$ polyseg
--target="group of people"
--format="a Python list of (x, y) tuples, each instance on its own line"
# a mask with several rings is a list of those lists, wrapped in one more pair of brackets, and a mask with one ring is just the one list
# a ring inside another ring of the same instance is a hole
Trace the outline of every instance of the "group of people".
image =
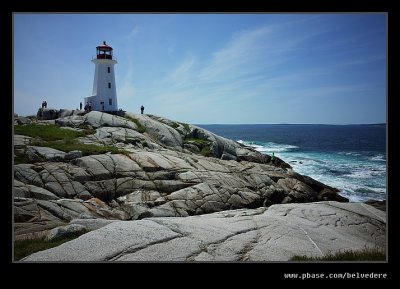
[[(90, 112), (92, 110), (92, 106), (91, 102), (87, 102), (84, 108), (85, 112)], [(143, 114), (144, 110), (144, 106), (142, 105), (140, 109), (141, 109), (141, 114)], [(45, 105), (46, 108), (47, 106), (47, 102), (43, 101), (45, 102), (42, 103), (42, 108), (44, 107), (43, 105)], [(82, 102), (80, 102), (80, 110), (82, 110)], [(104, 109), (104, 104), (103, 106), (103, 111)]]
[(42, 108), (47, 108), (47, 101), (42, 101)]
[[(91, 102), (87, 102), (84, 108), (85, 112), (90, 112), (92, 110), (92, 106)], [(80, 103), (80, 108), (82, 107), (82, 103)]]

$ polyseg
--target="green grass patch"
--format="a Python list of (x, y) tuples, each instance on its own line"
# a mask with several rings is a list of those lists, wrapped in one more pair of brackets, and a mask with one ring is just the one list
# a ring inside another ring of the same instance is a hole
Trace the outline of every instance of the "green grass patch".
[(45, 240), (45, 236), (38, 239), (15, 240), (14, 244), (14, 256), (15, 260), (19, 260), (33, 253), (51, 248), (61, 245), (61, 244), (72, 240), (87, 232), (72, 233), (67, 236), (63, 238), (50, 241)]
[(200, 152), (200, 154), (207, 157), (212, 156), (212, 154), (210, 150), (210, 141), (205, 140), (197, 138), (187, 138), (183, 140), (184, 145), (185, 144), (191, 144), (195, 145), (199, 148)]
[(328, 254), (323, 257), (317, 257), (297, 256), (299, 255), (294, 256), (289, 260), (294, 261), (386, 261), (386, 256), (384, 248), (375, 248), (366, 248), (362, 250), (357, 251), (349, 250), (333, 254)]
[(113, 146), (89, 144), (80, 143), (75, 140), (71, 140), (65, 139), (67, 140), (49, 142), (43, 141), (33, 141), (31, 145), (37, 146), (48, 147), (56, 149), (65, 152), (69, 152), (75, 150), (83, 151), (81, 153), (85, 156), (89, 155), (102, 154), (110, 152), (113, 154), (124, 154), (128, 156), (129, 152), (125, 150), (119, 149)]
[(128, 120), (132, 121), (136, 124), (137, 128), (137, 131), (140, 133), (144, 133), (146, 130), (145, 126), (144, 126), (140, 123), (138, 119), (125, 115), (124, 118), (128, 119)]
[(189, 124), (185, 123), (180, 123), (184, 128), (187, 133), (190, 133), (190, 128)]
[(90, 132), (84, 133), (86, 132), (80, 132), (62, 128), (58, 126), (50, 124), (40, 125), (42, 124), (29, 124), (25, 125), (14, 125), (14, 134), (24, 135), (32, 137), (38, 137), (46, 141), (52, 141), (66, 139), (73, 139), (87, 135)]
[[(14, 126), (14, 130), (15, 134), (26, 135), (34, 138), (29, 145), (36, 146), (47, 147), (59, 150), (65, 152), (76, 150), (82, 151), (84, 156), (98, 154), (102, 154), (110, 152), (114, 154), (123, 154), (128, 156), (129, 152), (125, 150), (119, 149), (113, 146), (90, 144), (84, 144), (77, 141), (76, 138), (95, 133), (95, 130), (86, 125), (80, 125), (80, 128), (84, 131), (77, 131), (61, 128), (55, 125), (27, 124), (29, 125), (18, 125)], [(31, 163), (31, 162), (25, 153), (16, 153), (14, 160), (14, 164)]]
[(202, 148), (200, 152), (202, 155), (206, 157), (210, 157), (212, 155), (209, 147), (206, 146)]

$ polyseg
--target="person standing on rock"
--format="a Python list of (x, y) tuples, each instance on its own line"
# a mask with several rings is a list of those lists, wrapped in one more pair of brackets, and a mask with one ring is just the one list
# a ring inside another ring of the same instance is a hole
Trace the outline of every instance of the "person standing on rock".
[(141, 109), (141, 114), (143, 114), (144, 110), (144, 106), (142, 104)]
[(82, 102), (80, 102), (80, 110), (82, 110)]
[(274, 153), (273, 151), (271, 158), (271, 162), (274, 162), (275, 158)]
[(47, 108), (47, 101), (44, 101), (44, 108)]

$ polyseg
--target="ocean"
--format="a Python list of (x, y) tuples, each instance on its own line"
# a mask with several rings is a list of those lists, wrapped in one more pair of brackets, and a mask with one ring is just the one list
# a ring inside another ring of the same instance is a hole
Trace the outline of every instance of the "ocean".
[(239, 142), (252, 147), (262, 153), (273, 154), (291, 165), (296, 172), (308, 176), (340, 190), (340, 194), (355, 202), (371, 199), (382, 200), (386, 199), (386, 124), (366, 125), (298, 125), (276, 124), (252, 124), (250, 125), (197, 125), (216, 134)]

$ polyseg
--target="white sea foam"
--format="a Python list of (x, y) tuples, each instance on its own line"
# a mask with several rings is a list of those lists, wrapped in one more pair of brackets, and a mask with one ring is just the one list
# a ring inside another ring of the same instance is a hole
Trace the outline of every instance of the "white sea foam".
[(381, 161), (386, 162), (386, 159), (384, 155), (380, 154), (377, 155), (369, 158), (371, 159), (369, 160), (376, 161)]
[(262, 153), (267, 153), (271, 154), (272, 152), (277, 153), (282, 152), (291, 151), (298, 148), (297, 146), (285, 144), (279, 144), (271, 142), (261, 143), (263, 144), (258, 144), (254, 142), (248, 141), (238, 140), (237, 142), (247, 146), (249, 146)]
[(262, 153), (272, 154), (273, 151), (276, 156), (281, 158), (292, 166), (295, 171), (301, 174), (309, 176), (328, 185), (339, 189), (341, 195), (347, 197), (350, 201), (359, 202), (371, 199), (381, 200), (386, 199), (386, 161), (383, 154), (379, 154), (369, 157), (362, 153), (358, 152), (340, 152), (336, 153), (328, 152), (309, 152), (299, 151), (299, 147), (287, 144), (279, 144), (271, 142), (256, 142), (240, 140), (237, 142), (252, 147)]

